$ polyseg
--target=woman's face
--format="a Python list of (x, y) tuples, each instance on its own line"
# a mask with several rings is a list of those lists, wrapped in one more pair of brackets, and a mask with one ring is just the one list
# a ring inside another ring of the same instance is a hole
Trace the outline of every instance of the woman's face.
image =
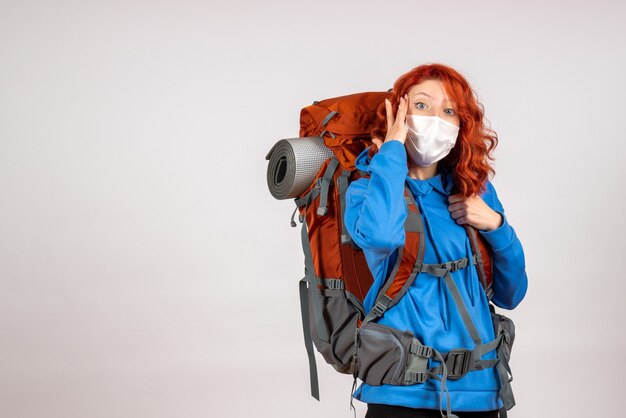
[(460, 127), (460, 118), (456, 111), (456, 104), (449, 99), (445, 91), (443, 83), (438, 80), (426, 80), (413, 86), (408, 90), (409, 104), (407, 114), (411, 115), (434, 116), (438, 116)]

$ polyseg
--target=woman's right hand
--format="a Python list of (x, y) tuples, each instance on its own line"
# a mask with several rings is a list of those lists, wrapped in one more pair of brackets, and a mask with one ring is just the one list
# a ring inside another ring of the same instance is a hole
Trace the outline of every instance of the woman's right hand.
[[(384, 143), (393, 140), (398, 140), (404, 144), (407, 136), (407, 132), (405, 124), (405, 119), (408, 107), (408, 94), (405, 94), (400, 100), (396, 117), (394, 116), (391, 104), (389, 100), (385, 98), (385, 103), (387, 119), (387, 131)], [(383, 141), (378, 138), (372, 138), (372, 140), (379, 148), (383, 145)]]

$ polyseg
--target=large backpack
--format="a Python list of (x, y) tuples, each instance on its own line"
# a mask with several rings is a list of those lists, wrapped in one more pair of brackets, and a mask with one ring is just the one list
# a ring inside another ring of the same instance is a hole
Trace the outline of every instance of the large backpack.
[[(300, 138), (320, 137), (333, 153), (322, 164), (310, 185), (294, 199), (302, 226), (301, 237), (305, 260), (305, 275), (299, 283), (303, 330), (309, 363), (311, 395), (319, 401), (319, 387), (313, 345), (336, 370), (354, 377), (352, 394), (358, 378), (371, 385), (409, 385), (422, 383), (431, 377), (440, 380), (444, 391), (446, 379), (459, 379), (472, 370), (496, 367), (501, 385), (499, 394), (505, 406), (499, 411), (502, 418), (515, 404), (510, 384), (513, 378), (508, 363), (515, 335), (513, 322), (503, 315), (497, 314), (493, 305), (489, 303), (495, 336), (494, 340), (483, 344), (450, 273), (475, 264), (482, 286), (489, 301), (492, 296), (493, 262), (489, 245), (473, 227), (465, 225), (472, 249), (472, 256), (439, 264), (424, 264), (424, 228), (418, 207), (406, 182), (403, 196), (409, 212), (405, 222), (405, 244), (398, 251), (396, 262), (376, 298), (373, 308), (367, 315), (362, 304), (374, 280), (363, 252), (351, 238), (344, 225), (345, 193), (351, 182), (369, 174), (354, 167), (355, 158), (372, 143), (370, 136), (378, 105), (391, 94), (387, 92), (366, 92), (317, 101), (302, 109), (300, 116)], [(433, 347), (425, 346), (410, 332), (379, 324), (375, 321), (400, 300), (420, 272), (426, 272), (443, 278), (476, 345), (473, 349), (460, 348), (441, 353)], [(497, 360), (481, 360), (484, 354), (495, 349)], [(441, 365), (427, 370), (428, 358), (440, 361)], [(448, 396), (447, 416), (453, 417)], [(292, 215), (291, 226), (297, 226)], [(266, 158), (271, 159), (272, 150)]]

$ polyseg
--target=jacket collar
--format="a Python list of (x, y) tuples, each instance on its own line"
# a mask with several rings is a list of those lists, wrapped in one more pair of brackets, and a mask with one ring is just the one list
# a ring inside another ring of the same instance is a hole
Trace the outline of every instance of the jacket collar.
[(415, 195), (423, 196), (429, 193), (434, 189), (445, 196), (449, 196), (451, 192), (452, 186), (451, 182), (446, 181), (446, 173), (440, 172), (434, 176), (424, 180), (411, 178), (407, 175), (405, 180)]

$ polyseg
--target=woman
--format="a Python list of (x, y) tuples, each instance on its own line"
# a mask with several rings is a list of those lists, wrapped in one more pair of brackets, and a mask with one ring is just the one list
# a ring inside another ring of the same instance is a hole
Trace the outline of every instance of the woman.
[[(524, 252), (512, 226), (508, 222), (493, 185), (488, 178), (489, 172), (496, 173), (487, 162), (498, 141), (496, 134), (484, 126), (482, 105), (478, 103), (468, 82), (456, 70), (441, 64), (430, 64), (417, 67), (400, 77), (394, 85), (392, 98), (378, 112), (378, 125), (372, 132), (374, 145), (358, 155), (355, 165), (370, 175), (351, 183), (346, 195), (345, 224), (354, 241), (363, 249), (370, 269), (375, 280), (364, 301), (365, 311), (370, 312), (377, 294), (395, 261), (398, 249), (404, 246), (404, 221), (407, 215), (403, 193), (406, 181), (414, 196), (424, 223), (426, 244), (424, 263), (441, 263), (472, 255), (470, 243), (463, 224), (468, 224), (477, 229), (491, 247), (493, 260), (493, 303), (500, 308), (514, 309), (525, 296), (527, 288)], [(470, 349), (474, 346), (451, 294), (442, 278), (421, 272), (398, 304), (387, 310), (376, 322), (403, 330), (409, 330), (424, 344), (442, 352), (461, 347)], [(374, 386), (362, 383), (353, 396), (369, 405), (365, 418), (436, 417), (443, 415), (440, 396), (441, 382), (434, 378), (419, 384), (402, 386), (386, 385)], [(459, 417), (498, 417), (503, 404), (498, 395), (499, 381), (494, 366), (480, 370), (474, 370), (457, 380), (447, 380), (449, 407)], [(483, 342), (494, 340), (494, 331), (487, 298), (481, 286), (475, 264), (451, 273)], [(484, 354), (483, 359), (496, 359), (496, 350)]]

